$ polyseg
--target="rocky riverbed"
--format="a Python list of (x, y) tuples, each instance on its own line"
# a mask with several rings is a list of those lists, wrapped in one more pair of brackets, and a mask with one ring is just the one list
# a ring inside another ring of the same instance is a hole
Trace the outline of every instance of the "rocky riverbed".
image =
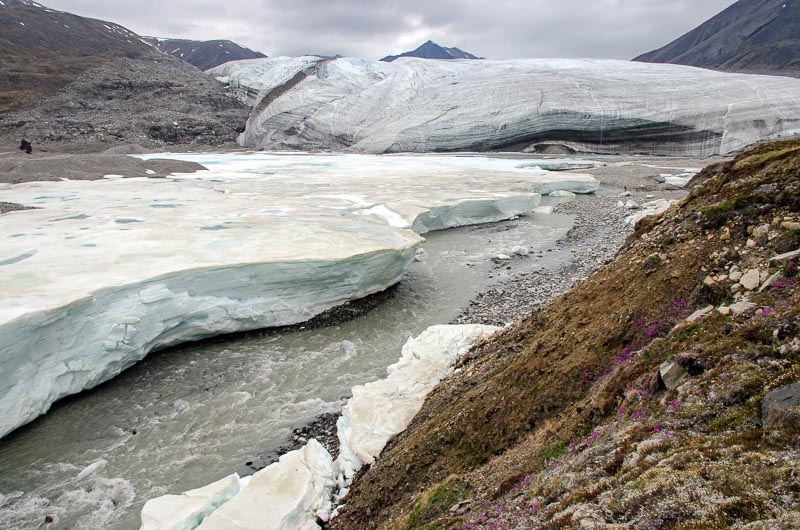
[[(553, 268), (543, 268), (539, 271), (517, 275), (480, 294), (452, 324), (477, 323), (502, 326), (519, 319), (567, 291), (600, 267), (611, 260), (633, 229), (623, 221), (630, 211), (616, 206), (620, 199), (613, 197), (597, 197), (592, 199), (575, 201), (557, 206), (553, 212), (574, 215), (576, 219), (574, 227), (566, 237), (558, 242), (558, 248), (553, 250), (564, 255), (565, 259), (559, 262), (563, 265)], [(526, 259), (535, 259), (542, 254), (527, 256), (515, 256), (512, 261), (496, 260), (497, 268), (513, 266), (513, 260)]]

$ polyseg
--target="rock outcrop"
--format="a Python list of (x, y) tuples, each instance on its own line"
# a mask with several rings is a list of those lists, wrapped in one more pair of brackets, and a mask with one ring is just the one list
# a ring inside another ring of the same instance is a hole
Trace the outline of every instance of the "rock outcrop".
[(765, 396), (763, 404), (763, 421), (765, 429), (782, 429), (794, 432), (800, 432), (800, 382), (774, 390)]

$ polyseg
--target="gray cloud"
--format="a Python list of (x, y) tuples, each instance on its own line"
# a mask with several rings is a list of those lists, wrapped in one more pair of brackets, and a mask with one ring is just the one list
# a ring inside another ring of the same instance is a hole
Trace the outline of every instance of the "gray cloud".
[(228, 39), (269, 55), (338, 54), (374, 59), (412, 49), (429, 38), (445, 46), (455, 46), (487, 58), (558, 57), (576, 57), (628, 59), (666, 44), (732, 4), (733, 0), (543, 0), (407, 0), (403, 3), (378, 0), (368, 3), (361, 0), (330, 1), (316, 0), (279, 1), (275, 0), (141, 0), (121, 3), (104, 0), (43, 0), (49, 7), (91, 17), (117, 22), (142, 35), (205, 40)]

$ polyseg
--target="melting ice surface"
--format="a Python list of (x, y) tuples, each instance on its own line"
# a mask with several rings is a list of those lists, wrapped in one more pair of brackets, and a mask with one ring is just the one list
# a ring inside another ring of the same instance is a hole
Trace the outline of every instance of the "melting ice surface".
[[(276, 275), (274, 270), (261, 273), (258, 267), (278, 263), (289, 271), (281, 279), (282, 297), (298, 292), (298, 275), (319, 266), (336, 279), (314, 283), (295, 303), (278, 305), (279, 313), (300, 321), (331, 301), (324, 296), (353, 272), (368, 285), (334, 295), (335, 302), (383, 288), (401, 275), (421, 239), (403, 225), (420, 231), (509, 217), (537, 203), (531, 192), (556, 188), (589, 191), (597, 184), (585, 176), (545, 174), (512, 161), (467, 157), (388, 157), (258, 154), (175, 156), (203, 162), (212, 171), (165, 180), (128, 180), (24, 184), (0, 189), (0, 198), (43, 208), (0, 216), (3, 238), (0, 273), (3, 304), (0, 323), (4, 346), (24, 340), (16, 357), (3, 357), (3, 399), (18, 374), (38, 369), (23, 391), (52, 388), (43, 382), (56, 369), (58, 382), (96, 384), (104, 369), (95, 369), (91, 346), (100, 343), (100, 357), (113, 360), (105, 375), (123, 369), (116, 350), (134, 343), (128, 330), (159, 329), (161, 344), (236, 328), (229, 321), (239, 319), (251, 327), (269, 325), (245, 301)], [(556, 216), (512, 230), (458, 233), (426, 243), (430, 262), (415, 263), (395, 298), (364, 317), (335, 328), (192, 346), (158, 355), (97, 390), (63, 404), (41, 420), (0, 441), (0, 526), (36, 528), (46, 514), (55, 516), (62, 525), (79, 528), (134, 527), (140, 502), (169, 491), (184, 491), (230, 474), (232, 462), (243, 462), (274, 451), (291, 428), (338, 404), (351, 386), (378, 378), (408, 336), (455, 317), (475, 291), (485, 286), (486, 259), (521, 242), (540, 249), (564, 233), (570, 224)], [(85, 310), (100, 301), (115, 308), (66, 322), (53, 336), (75, 352), (75, 357), (48, 365), (39, 348), (52, 340), (29, 327), (22, 333), (13, 326), (32, 322), (47, 326)], [(373, 268), (357, 261), (362, 256), (390, 256)], [(184, 294), (168, 318), (161, 307)], [(146, 309), (132, 316), (128, 312), (144, 305)], [(98, 328), (107, 334), (95, 343)]]

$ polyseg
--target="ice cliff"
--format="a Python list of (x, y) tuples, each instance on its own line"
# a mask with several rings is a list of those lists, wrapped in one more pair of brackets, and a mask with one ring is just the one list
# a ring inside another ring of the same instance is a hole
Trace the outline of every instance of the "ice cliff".
[(372, 153), (445, 151), (534, 150), (554, 141), (581, 150), (605, 153), (620, 152), (702, 156), (728, 153), (761, 140), (800, 133), (800, 79), (723, 73), (683, 66), (604, 60), (550, 59), (493, 61), (436, 61), (407, 58), (388, 63), (349, 58), (326, 60), (315, 58), (275, 58), (266, 60), (229, 63), (209, 73), (243, 90), (250, 86), (251, 102), (256, 105), (239, 140), (243, 146), (273, 149), (332, 149)]
[(108, 380), (155, 349), (223, 333), (299, 323), (341, 303), (384, 290), (401, 279), (422, 240), (417, 232), (506, 219), (531, 211), (540, 201), (536, 189), (565, 188), (587, 192), (598, 184), (586, 175), (552, 174), (514, 166), (517, 162), (441, 157), (292, 156), (259, 153), (231, 155), (175, 155), (202, 162), (213, 170), (169, 179), (108, 179), (100, 181), (39, 182), (0, 187), (0, 200), (39, 207), (0, 216), (0, 346), (0, 436), (46, 412), (54, 401)]

